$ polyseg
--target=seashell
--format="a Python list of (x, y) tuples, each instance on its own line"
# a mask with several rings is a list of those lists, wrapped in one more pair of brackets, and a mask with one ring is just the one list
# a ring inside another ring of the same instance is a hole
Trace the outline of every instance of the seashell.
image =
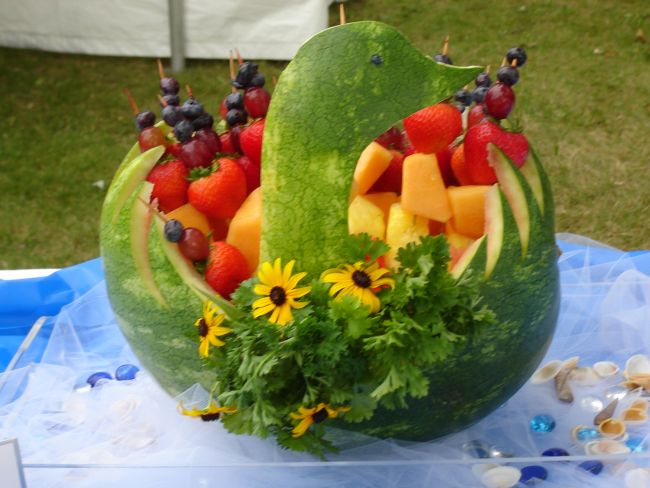
[(650, 392), (650, 375), (637, 375), (631, 377), (626, 381), (620, 384), (623, 386), (631, 390), (634, 390), (638, 388), (643, 390), (646, 392)]
[(558, 360), (554, 360), (547, 363), (543, 366), (536, 370), (531, 377), (531, 384), (540, 384), (545, 383), (553, 379), (559, 372), (563, 368), (564, 361)]
[(644, 399), (638, 399), (633, 402), (632, 403), (629, 408), (632, 409), (637, 409), (645, 411), (647, 411), (649, 407), (649, 403), (648, 400)]
[(625, 488), (646, 488), (650, 486), (650, 470), (643, 468), (635, 468), (631, 469), (625, 473)]
[(570, 380), (580, 385), (591, 386), (600, 383), (604, 378), (597, 373), (594, 368), (586, 367), (577, 367), (571, 371), (570, 376)]
[(110, 413), (114, 416), (117, 421), (124, 422), (130, 420), (133, 414), (137, 409), (140, 405), (140, 401), (136, 396), (131, 395), (119, 400), (113, 402), (109, 408)]
[(626, 454), (631, 452), (630, 448), (623, 443), (617, 440), (605, 439), (590, 442), (585, 445), (585, 451), (587, 455), (619, 454)]
[(620, 369), (616, 363), (609, 361), (601, 361), (593, 364), (593, 370), (602, 378), (607, 378), (612, 376), (619, 372), (619, 368)]
[(521, 471), (517, 468), (510, 466), (498, 466), (483, 473), (480, 479), (483, 485), (489, 488), (511, 488), (518, 484), (519, 480), (521, 477)]
[(566, 403), (572, 403), (574, 398), (574, 397), (569, 384), (569, 376), (576, 366), (579, 358), (577, 356), (566, 360), (564, 362), (561, 369), (555, 377), (554, 380), (556, 393), (559, 400)]
[(499, 467), (499, 465), (498, 464), (488, 463), (480, 463), (472, 465), (472, 471), (474, 475), (477, 479), (481, 479), (482, 475), (486, 472), (492, 469)]
[(599, 425), (606, 420), (612, 417), (616, 408), (618, 404), (618, 399), (615, 399), (600, 412), (596, 416), (594, 419), (594, 425)]
[(626, 429), (625, 423), (621, 420), (612, 418), (608, 418), (602, 422), (598, 425), (598, 429), (601, 434), (606, 437), (613, 438), (619, 438), (624, 436)]
[(635, 408), (629, 408), (622, 412), (621, 418), (625, 422), (630, 423), (635, 425), (645, 423), (648, 419), (648, 414), (645, 409)]
[(624, 375), (628, 380), (635, 376), (642, 375), (650, 376), (650, 360), (647, 356), (640, 354), (631, 357), (627, 360)]

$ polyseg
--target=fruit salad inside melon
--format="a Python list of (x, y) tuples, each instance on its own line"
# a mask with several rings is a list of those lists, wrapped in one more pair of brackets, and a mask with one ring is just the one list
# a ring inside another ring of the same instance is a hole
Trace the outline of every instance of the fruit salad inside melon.
[[(104, 203), (101, 227), (101, 247), (110, 297), (118, 322), (142, 362), (171, 394), (179, 393), (198, 381), (214, 395), (209, 405), (191, 407), (190, 413), (221, 418), (231, 432), (274, 436), (287, 447), (318, 452), (329, 445), (323, 425), (334, 425), (385, 438), (428, 440), (467, 426), (496, 408), (519, 388), (542, 359), (555, 327), (559, 300), (551, 191), (542, 166), (523, 135), (503, 128), (514, 101), (513, 88), (526, 55), (514, 49), (493, 85), (480, 68), (459, 68), (427, 58), (394, 29), (378, 22), (356, 22), (328, 29), (308, 41), (283, 73), (271, 97), (263, 88), (264, 80), (253, 63), (242, 63), (232, 82), (236, 89), (222, 103), (220, 130), (193, 96), (180, 106), (178, 83), (161, 78), (164, 123), (156, 125), (150, 116), (137, 113), (141, 139), (118, 170)], [(475, 79), (477, 87), (472, 94), (462, 88)]]

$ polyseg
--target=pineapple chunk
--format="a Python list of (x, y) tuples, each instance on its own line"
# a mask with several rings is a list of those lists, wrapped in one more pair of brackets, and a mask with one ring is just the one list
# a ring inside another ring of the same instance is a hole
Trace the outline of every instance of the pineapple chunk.
[(379, 207), (363, 196), (358, 195), (352, 202), (349, 207), (348, 218), (349, 233), (352, 234), (366, 233), (377, 239), (384, 240), (385, 234), (385, 226), (384, 213)]
[(398, 267), (397, 254), (398, 249), (411, 242), (418, 242), (421, 237), (429, 234), (428, 220), (424, 217), (418, 216), (404, 209), (400, 203), (396, 203), (391, 206), (388, 219), (388, 224), (386, 230), (386, 241), (390, 248), (389, 252), (386, 255), (386, 264), (390, 267), (394, 268)]

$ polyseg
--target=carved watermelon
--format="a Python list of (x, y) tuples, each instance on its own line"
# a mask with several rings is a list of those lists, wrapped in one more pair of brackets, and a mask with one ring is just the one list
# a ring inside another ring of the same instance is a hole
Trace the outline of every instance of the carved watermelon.
[[(443, 100), (470, 81), (481, 69), (452, 67), (436, 63), (419, 52), (396, 30), (378, 22), (358, 22), (327, 29), (307, 42), (286, 69), (275, 90), (266, 123), (263, 153), (263, 196), (262, 259), (297, 259), (302, 270), (314, 273), (341, 263), (341, 245), (347, 234), (347, 213), (352, 176), (358, 156), (369, 142), (399, 120), (424, 107)], [(410, 400), (408, 408), (388, 411), (379, 409), (370, 421), (338, 426), (381, 437), (420, 440), (431, 439), (462, 428), (483, 417), (510, 397), (536, 368), (550, 342), (558, 315), (559, 297), (552, 198), (548, 181), (535, 152), (519, 171), (499, 151), (492, 151), (492, 159), (499, 181), (487, 195), (487, 234), (465, 253), (452, 272), (459, 277), (467, 268), (482, 274), (481, 299), (495, 312), (499, 324), (481, 331), (460, 350), (428, 372), (430, 388), (428, 397)], [(186, 333), (206, 297), (212, 296), (228, 313), (228, 304), (214, 294), (197, 272), (162, 235), (162, 224), (144, 202), (152, 188), (143, 180), (163, 151), (158, 147), (138, 156), (133, 149), (121, 166), (107, 194), (101, 220), (101, 247), (111, 304), (124, 333), (144, 365), (172, 395), (199, 381), (209, 390), (212, 379), (196, 353), (196, 336)]]

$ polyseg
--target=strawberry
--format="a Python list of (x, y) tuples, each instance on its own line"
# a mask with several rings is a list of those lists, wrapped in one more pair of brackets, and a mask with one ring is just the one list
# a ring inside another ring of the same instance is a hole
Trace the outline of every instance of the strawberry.
[(455, 150), (452, 156), (451, 161), (451, 167), (455, 177), (458, 182), (462, 185), (471, 185), (472, 181), (467, 169), (464, 154), (464, 144), (460, 144)]
[(221, 158), (213, 166), (213, 170), (209, 175), (201, 177), (190, 184), (188, 191), (188, 198), (192, 206), (204, 214), (210, 219), (225, 219), (233, 217), (247, 196), (246, 189), (246, 176), (244, 172), (234, 159), (227, 158)]
[(159, 208), (166, 213), (170, 212), (183, 205), (188, 201), (187, 194), (189, 183), (188, 179), (189, 172), (183, 161), (176, 159), (156, 165), (149, 173), (146, 179), (154, 185), (151, 196), (151, 200), (157, 199)]
[(219, 135), (221, 150), (222, 153), (227, 154), (233, 154), (237, 152), (234, 147), (231, 140), (230, 132), (225, 132)]
[(404, 119), (404, 126), (407, 134), (412, 144), (418, 152), (427, 153), (435, 153), (441, 151), (453, 142), (462, 132), (462, 117), (459, 110), (450, 104), (440, 103), (425, 108)]
[(252, 191), (260, 186), (260, 177), (261, 169), (259, 165), (252, 162), (250, 158), (246, 156), (240, 156), (236, 161), (240, 166), (243, 170), (246, 176), (247, 188), (247, 194), (251, 193)]
[(368, 191), (368, 193), (387, 192), (393, 192), (399, 195), (401, 194), (402, 184), (402, 171), (404, 156), (403, 154), (396, 150), (391, 150), (393, 156), (387, 168)]
[(208, 284), (220, 295), (228, 299), (242, 281), (250, 278), (251, 274), (247, 261), (243, 254), (235, 247), (223, 241), (219, 241), (212, 244), (206, 267), (205, 278)]
[(260, 166), (261, 162), (262, 142), (265, 123), (265, 119), (260, 119), (247, 127), (241, 132), (239, 141), (242, 152), (254, 163)]
[(468, 172), (473, 184), (484, 185), (490, 185), (497, 181), (496, 174), (490, 165), (488, 151), (488, 144), (491, 143), (500, 149), (513, 161), (516, 166), (521, 167), (527, 159), (529, 147), (525, 136), (521, 133), (508, 132), (493, 122), (487, 121), (470, 128), (467, 132), (464, 141), (464, 155)]
[(181, 145), (179, 142), (169, 142), (169, 141), (165, 143), (166, 149), (166, 153), (173, 156), (174, 158), (178, 158), (180, 157), (180, 153)]
[(211, 232), (210, 235), (211, 240), (214, 241), (225, 240), (227, 236), (228, 232), (228, 222), (224, 219), (209, 219), (208, 220), (210, 227)]
[(436, 152), (436, 156), (441, 175), (443, 179), (445, 186), (457, 185), (457, 182), (451, 167), (451, 158), (454, 151), (454, 147), (450, 146), (445, 147), (442, 151)]
[(477, 104), (469, 111), (468, 116), (467, 125), (468, 129), (487, 119), (487, 115), (485, 109), (485, 104)]
[(404, 150), (404, 139), (400, 130), (395, 127), (391, 127), (386, 131), (376, 138), (375, 141), (384, 147), (388, 149), (395, 149), (399, 151)]

